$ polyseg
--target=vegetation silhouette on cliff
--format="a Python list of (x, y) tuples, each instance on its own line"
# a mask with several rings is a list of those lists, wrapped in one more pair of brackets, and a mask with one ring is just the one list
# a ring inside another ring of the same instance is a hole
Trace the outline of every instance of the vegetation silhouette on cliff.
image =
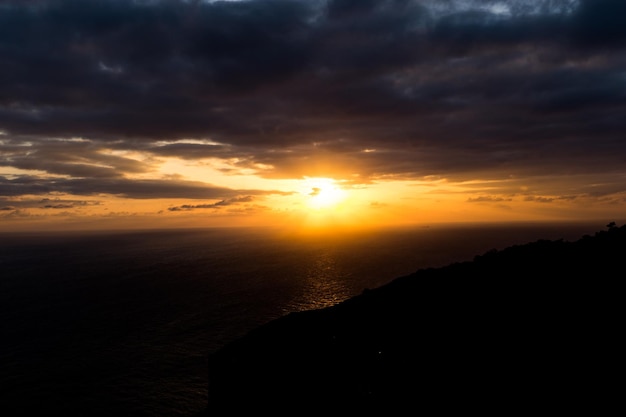
[(623, 258), (626, 253), (626, 227), (610, 222), (606, 229), (573, 242), (541, 240), (485, 253), (468, 262), (455, 263), (444, 267), (423, 269), (326, 309), (293, 313), (264, 325), (221, 349), (209, 357), (209, 410), (216, 415), (233, 415), (247, 411), (270, 411), (276, 414), (305, 415), (309, 412), (388, 412), (382, 415), (400, 415), (392, 410), (441, 414), (476, 412), (501, 415), (516, 412), (562, 412), (566, 410), (600, 413), (618, 400), (618, 384), (613, 380), (621, 378), (623, 317)]

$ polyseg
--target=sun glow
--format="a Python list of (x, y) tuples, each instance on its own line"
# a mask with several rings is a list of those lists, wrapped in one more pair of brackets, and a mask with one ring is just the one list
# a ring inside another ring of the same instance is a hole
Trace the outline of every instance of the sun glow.
[(340, 204), (346, 197), (346, 192), (339, 187), (333, 179), (325, 178), (312, 178), (306, 180), (306, 183), (308, 199), (307, 203), (308, 207), (317, 210), (333, 208)]

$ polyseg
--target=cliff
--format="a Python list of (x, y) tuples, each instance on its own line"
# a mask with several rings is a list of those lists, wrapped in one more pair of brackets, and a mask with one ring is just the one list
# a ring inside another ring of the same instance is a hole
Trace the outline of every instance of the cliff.
[(621, 377), (621, 334), (623, 330), (623, 260), (626, 253), (626, 226), (618, 227), (611, 222), (608, 229), (572, 242), (542, 240), (486, 253), (469, 262), (457, 263), (441, 268), (423, 269), (329, 308), (290, 314), (267, 324), (234, 341), (209, 357), (209, 415), (241, 415), (246, 412), (298, 415), (350, 413), (381, 413), (386, 416), (407, 413), (445, 414), (474, 412), (492, 414), (576, 411), (599, 413), (617, 397), (618, 387), (611, 377)]

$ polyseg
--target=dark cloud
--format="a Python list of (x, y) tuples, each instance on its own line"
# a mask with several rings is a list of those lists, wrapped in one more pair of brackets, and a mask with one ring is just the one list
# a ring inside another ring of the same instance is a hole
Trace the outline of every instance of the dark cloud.
[(40, 199), (42, 198), (19, 196), (21, 197), (12, 196), (14, 197), (0, 197), (0, 211), (10, 211), (14, 210), (39, 208), (48, 209), (68, 209), (72, 208), (77, 209), (85, 208), (103, 205), (103, 202), (99, 200), (83, 200), (69, 199), (57, 197)]
[(44, 204), (39, 207), (46, 209), (65, 209), (87, 207), (93, 206), (97, 206), (103, 203), (99, 201), (72, 200), (57, 198), (52, 199), (50, 198), (45, 198), (40, 201), (41, 204)]
[(213, 199), (239, 195), (243, 193), (256, 195), (275, 194), (282, 194), (278, 191), (237, 190), (221, 187), (212, 186), (202, 182), (175, 180), (140, 180), (118, 179), (86, 178), (77, 179), (59, 178), (50, 179), (31, 176), (21, 176), (16, 178), (9, 179), (4, 177), (0, 177), (0, 195), (5, 196), (48, 194), (57, 193), (87, 196), (96, 196), (100, 194), (109, 194), (124, 197), (140, 199), (159, 198), (180, 198)]
[(575, 40), (591, 47), (609, 48), (622, 46), (624, 41), (626, 41), (626, 2), (619, 0), (583, 0), (573, 22)]
[(151, 146), (143, 147), (143, 150), (148, 151), (156, 155), (179, 157), (185, 159), (199, 159), (213, 157), (227, 158), (243, 154), (243, 152), (239, 153), (233, 152), (230, 147), (218, 144), (189, 143), (181, 142), (175, 142), (173, 143), (168, 143), (157, 146)]
[(221, 200), (215, 203), (201, 204), (186, 205), (176, 206), (168, 208), (169, 211), (185, 211), (197, 209), (218, 209), (222, 207), (252, 202), (254, 200), (252, 196), (242, 196), (225, 200)]
[(482, 203), (486, 202), (489, 203), (498, 202), (502, 202), (506, 201), (509, 202), (514, 200), (511, 198), (507, 198), (488, 196), (481, 196), (479, 197), (473, 198), (469, 198), (467, 201), (471, 203), (478, 202), (478, 203)]
[(274, 178), (331, 175), (352, 179), (356, 173), (363, 182), (378, 178), (421, 178), (435, 175), (452, 179), (497, 178), (506, 175), (531, 176), (622, 171), (625, 162), (626, 96), (626, 3), (620, 0), (491, 1), (347, 0), (266, 0), (231, 2), (86, 0), (27, 1), (0, 2), (0, 129), (0, 166), (42, 171), (58, 177), (51, 181), (22, 178), (0, 181), (0, 195), (57, 191), (89, 195), (108, 193), (137, 198), (166, 197), (226, 199), (241, 192), (197, 183), (156, 180), (128, 181), (128, 174), (149, 173), (153, 166), (107, 150), (137, 150), (161, 156), (195, 159), (210, 157), (236, 160), (236, 167), (255, 167), (264, 176)]
[(49, 204), (44, 206), (41, 208), (50, 209), (67, 209), (75, 207), (71, 204)]
[(133, 159), (112, 155), (99, 143), (82, 139), (67, 139), (69, 140), (30, 137), (6, 141), (0, 149), (0, 166), (4, 165), (27, 170), (38, 170), (57, 175), (68, 175), (74, 177), (91, 177), (102, 178), (121, 177), (129, 173), (140, 173), (150, 171), (150, 166)]
[(523, 200), (525, 201), (529, 201), (543, 203), (551, 203), (556, 200), (554, 198), (550, 198), (533, 196), (528, 196)]

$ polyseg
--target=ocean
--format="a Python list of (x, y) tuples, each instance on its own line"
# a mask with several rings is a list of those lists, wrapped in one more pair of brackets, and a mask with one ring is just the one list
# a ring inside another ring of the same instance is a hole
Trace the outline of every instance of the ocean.
[(560, 223), (469, 225), (456, 224), (395, 228), (374, 231), (304, 236), (267, 228), (227, 228), (137, 231), (18, 233), (0, 233), (0, 411), (8, 417), (23, 415), (140, 416), (199, 416), (205, 409), (208, 396), (208, 355), (252, 329), (291, 312), (327, 307), (422, 268), (444, 266), (453, 262), (468, 261), (487, 251), (543, 239), (574, 240), (605, 228), (604, 222), (582, 224)]

